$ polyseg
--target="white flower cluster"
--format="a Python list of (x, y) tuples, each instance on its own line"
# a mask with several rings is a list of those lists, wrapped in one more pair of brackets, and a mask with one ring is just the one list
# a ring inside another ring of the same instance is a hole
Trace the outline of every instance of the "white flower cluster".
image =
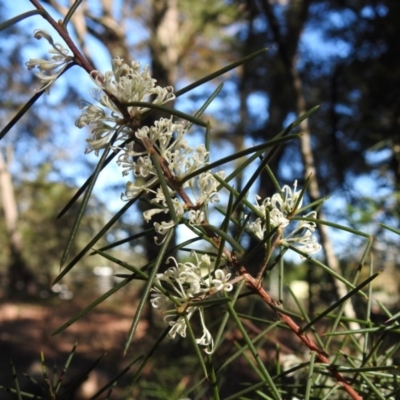
[[(172, 100), (175, 96), (171, 87), (163, 88), (155, 85), (156, 81), (152, 79), (147, 67), (141, 70), (139, 62), (132, 62), (130, 66), (117, 56), (112, 62), (112, 70), (103, 74), (94, 70), (91, 77), (98, 87), (92, 94), (102, 107), (86, 102), (81, 103), (82, 107), (82, 114), (75, 123), (79, 128), (88, 125), (92, 125), (92, 138), (87, 140), (90, 147), (89, 151), (98, 151), (106, 147), (112, 134), (119, 130), (118, 141), (134, 137), (137, 142), (145, 142), (153, 147), (173, 175), (174, 179), (178, 181), (200, 168), (206, 165), (208, 153), (203, 144), (195, 148), (190, 147), (184, 137), (187, 131), (183, 123), (174, 122), (171, 118), (162, 118), (154, 123), (152, 127), (144, 126), (134, 132), (125, 123), (124, 116), (108, 95), (114, 96), (122, 105), (133, 101), (148, 102), (160, 105)], [(167, 201), (164, 193), (160, 187), (153, 189), (159, 182), (158, 174), (149, 153), (145, 147), (139, 151), (132, 141), (122, 148), (116, 147), (121, 152), (116, 162), (123, 168), (123, 175), (133, 174), (136, 180), (127, 182), (125, 193), (121, 196), (126, 201), (134, 198), (142, 192), (152, 193), (155, 197), (150, 201), (156, 207), (145, 212), (143, 216), (148, 223), (155, 214), (169, 212)], [(217, 192), (218, 182), (210, 172), (204, 172), (184, 183), (182, 189), (190, 189), (192, 195), (195, 200), (193, 209), (188, 209), (187, 205), (179, 199), (171, 188), (170, 193), (176, 216), (181, 219), (188, 210), (188, 222), (193, 225), (200, 225), (204, 219), (203, 207), (209, 203), (219, 201), (219, 197)], [(172, 220), (154, 224), (157, 233), (164, 235), (175, 225)], [(132, 118), (140, 120), (140, 116), (149, 109), (144, 107), (127, 106), (127, 111)], [(223, 177), (223, 172), (218, 174)]]
[[(281, 244), (291, 244), (304, 253), (311, 254), (318, 252), (321, 248), (314, 235), (316, 223), (308, 221), (299, 221), (297, 227), (285, 236), (283, 233), (290, 223), (291, 218), (297, 213), (297, 210), (301, 208), (302, 200), (300, 197), (301, 190), (297, 191), (297, 182), (295, 180), (293, 190), (285, 184), (282, 189), (282, 193), (276, 193), (270, 198), (268, 197), (259, 204), (260, 197), (256, 196), (256, 203), (255, 207), (259, 212), (262, 215), (253, 222), (248, 224), (248, 228), (260, 239), (263, 240), (267, 226), (266, 222), (269, 218), (269, 224), (271, 228), (278, 227), (282, 233)], [(302, 217), (316, 219), (316, 212), (313, 211)]]
[[(160, 119), (151, 127), (143, 127), (134, 134), (140, 140), (147, 139), (167, 163), (170, 170), (174, 175), (175, 179), (180, 180), (205, 165), (208, 153), (203, 145), (192, 149), (183, 138), (186, 131), (182, 124), (175, 123), (170, 119)], [(157, 207), (145, 211), (143, 217), (148, 223), (155, 214), (169, 212), (166, 198), (164, 193), (160, 187), (155, 191), (150, 188), (159, 180), (157, 173), (150, 156), (146, 151), (140, 152), (135, 152), (132, 144), (123, 150), (117, 161), (123, 168), (125, 176), (131, 170), (136, 177), (142, 177), (147, 179), (145, 184), (138, 185), (133, 182), (128, 182), (123, 198), (128, 200), (138, 195), (146, 187), (147, 193), (154, 193), (154, 198), (150, 201)], [(206, 204), (219, 201), (219, 196), (217, 192), (218, 182), (210, 172), (205, 172), (183, 183), (183, 189), (190, 189), (197, 206), (205, 206)], [(175, 192), (170, 189), (170, 194), (177, 218), (182, 218), (187, 210), (187, 205), (178, 199)], [(200, 208), (195, 210), (189, 210), (188, 214), (189, 224), (198, 225), (204, 221), (204, 213)], [(175, 225), (172, 220), (161, 224), (155, 223), (156, 231), (162, 235)], [(223, 177), (223, 172), (218, 172), (219, 176)]]
[[(112, 71), (107, 71), (104, 75), (96, 70), (91, 72), (91, 78), (98, 87), (92, 91), (92, 97), (108, 110), (108, 113), (101, 107), (92, 104), (88, 102), (81, 102), (82, 115), (77, 119), (76, 124), (79, 128), (88, 125), (93, 125), (92, 130), (92, 138), (86, 140), (88, 141), (90, 148), (87, 152), (94, 150), (97, 152), (106, 147), (112, 134), (126, 122), (120, 110), (109, 97), (114, 96), (120, 103), (139, 102), (151, 102), (154, 104), (161, 105), (175, 98), (172, 87), (162, 88), (156, 85), (156, 80), (152, 79), (147, 66), (141, 71), (140, 62), (132, 62), (130, 66), (124, 62), (119, 56), (112, 60)], [(139, 122), (141, 116), (148, 108), (128, 106), (127, 111), (132, 118), (136, 118)], [(129, 138), (132, 134), (131, 129), (127, 126), (121, 129), (117, 140)]]
[(213, 273), (211, 267), (211, 261), (208, 255), (203, 255), (200, 260), (195, 252), (191, 253), (196, 259), (196, 264), (189, 262), (179, 263), (172, 257), (169, 258), (175, 265), (169, 268), (162, 274), (157, 274), (155, 283), (163, 288), (168, 292), (169, 296), (166, 296), (163, 292), (156, 288), (152, 288), (151, 299), (151, 303), (153, 307), (161, 310), (165, 313), (164, 321), (168, 323), (171, 327), (168, 335), (171, 339), (175, 338), (177, 333), (182, 337), (186, 337), (186, 333), (187, 323), (197, 311), (199, 314), (203, 332), (202, 336), (195, 341), (199, 344), (207, 347), (206, 352), (210, 354), (214, 351), (214, 341), (205, 323), (204, 312), (204, 307), (196, 305), (196, 301), (203, 300), (216, 293), (223, 291), (227, 292), (232, 290), (233, 286), (229, 281), (231, 274), (226, 272), (221, 269), (216, 269)]
[(48, 94), (51, 85), (61, 74), (65, 69), (69, 63), (73, 61), (73, 57), (69, 55), (69, 51), (60, 44), (54, 42), (50, 34), (42, 30), (34, 30), (34, 37), (39, 40), (43, 37), (53, 46), (48, 50), (51, 55), (51, 60), (35, 59), (30, 59), (26, 64), (29, 71), (36, 67), (40, 70), (35, 74), (41, 79), (42, 86), (34, 91), (39, 92), (45, 90)]

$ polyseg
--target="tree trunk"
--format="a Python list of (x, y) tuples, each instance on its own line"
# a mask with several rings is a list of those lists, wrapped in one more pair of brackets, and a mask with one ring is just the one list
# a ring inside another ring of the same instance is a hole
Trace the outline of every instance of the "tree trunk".
[[(288, 32), (285, 40), (282, 36), (278, 22), (274, 14), (269, 0), (265, 0), (263, 3), (265, 13), (274, 35), (274, 39), (278, 46), (278, 50), (281, 60), (285, 67), (288, 79), (288, 83), (293, 89), (295, 101), (295, 107), (297, 116), (303, 115), (307, 110), (306, 102), (302, 88), (302, 81), (296, 66), (298, 47), (301, 32), (306, 22), (310, 0), (296, 1), (287, 14), (287, 28)], [(311, 202), (319, 200), (321, 196), (318, 183), (311, 141), (310, 128), (308, 118), (300, 123), (300, 144), (301, 152), (304, 168), (304, 179), (311, 177), (308, 191)], [(339, 262), (334, 252), (333, 246), (328, 234), (326, 226), (319, 224), (318, 229), (327, 264), (337, 274), (342, 275), (340, 268)], [(334, 280), (338, 297), (340, 298), (346, 295), (348, 291), (344, 283), (338, 280)], [(346, 303), (344, 311), (345, 315), (350, 318), (357, 318), (351, 302)], [(351, 329), (359, 329), (358, 323), (350, 323)], [(319, 219), (324, 219), (323, 213), (319, 212)]]
[(9, 239), (8, 243), (10, 256), (10, 262), (8, 268), (7, 291), (9, 297), (13, 297), (18, 294), (19, 295), (24, 294), (30, 296), (37, 294), (37, 288), (34, 274), (27, 265), (24, 259), (22, 249), (22, 241), (20, 232), (18, 230), (18, 211), (11, 174), (9, 172), (7, 164), (2, 152), (0, 150), (0, 186), (1, 200), (3, 207), (6, 228)]

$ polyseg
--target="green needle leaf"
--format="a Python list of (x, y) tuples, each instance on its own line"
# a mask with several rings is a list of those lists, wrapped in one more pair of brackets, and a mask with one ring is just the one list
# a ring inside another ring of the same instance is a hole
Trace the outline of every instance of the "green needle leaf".
[(1, 31), (25, 19), (35, 15), (39, 15), (43, 13), (42, 12), (36, 9), (35, 9), (19, 15), (0, 24), (0, 31)]
[(52, 334), (53, 337), (66, 329), (79, 319), (85, 315), (99, 304), (118, 291), (133, 279), (132, 276), (125, 279), (116, 285), (111, 289), (107, 292), (98, 298), (88, 306), (86, 307), (65, 323), (54, 331)]
[(271, 140), (267, 142), (236, 153), (202, 167), (184, 177), (179, 183), (183, 183), (200, 174), (209, 170), (225, 164), (252, 153), (267, 149), (268, 148), (299, 137), (299, 135), (289, 135), (285, 137), (279, 137)]
[(94, 245), (100, 239), (123, 214), (136, 202), (138, 198), (136, 198), (131, 200), (118, 212), (112, 217), (109, 221), (98, 233), (80, 252), (66, 267), (64, 267), (60, 274), (56, 278), (53, 283), (53, 285), (59, 282), (76, 264)]
[[(93, 189), (100, 172), (103, 164), (107, 156), (111, 146), (113, 140), (111, 140), (106, 148), (103, 152), (94, 172), (91, 178), (90, 182), (86, 191), (79, 209), (78, 214), (73, 226), (63, 253), (60, 263), (61, 267), (62, 267), (66, 260), (68, 256), (74, 239), (76, 235), (84, 214), (85, 210), (90, 198)], [(117, 138), (118, 131), (114, 134), (114, 138)]]
[(71, 18), (75, 12), (82, 2), (82, 0), (76, 0), (74, 4), (72, 5), (64, 19), (63, 22), (64, 27), (67, 28), (67, 26)]
[(61, 373), (55, 386), (55, 393), (59, 393), (58, 392), (61, 386), (63, 379), (66, 374), (67, 371), (74, 356), (76, 351), (77, 343), (75, 343), (71, 351), (70, 352), (63, 369), (62, 373)]
[(15, 367), (12, 361), (10, 361), (11, 363), (13, 378), (15, 386), (15, 391), (17, 395), (18, 400), (22, 400), (22, 395), (18, 379)]
[(207, 122), (205, 122), (197, 118), (190, 115), (168, 107), (166, 107), (152, 103), (144, 102), (135, 101), (127, 103), (122, 103), (123, 106), (132, 106), (148, 108), (164, 112), (168, 114), (173, 115), (177, 117), (191, 122), (195, 124), (203, 127), (207, 127)]
[(262, 54), (268, 50), (268, 48), (264, 48), (253, 53), (233, 63), (214, 72), (187, 86), (186, 87), (175, 92), (176, 98), (211, 80), (233, 69)]
[[(32, 106), (45, 92), (44, 90), (34, 94), (31, 98), (12, 119), (0, 133), (0, 141), (14, 126), (25, 114)], [(71, 63), (66, 66), (66, 67), (61, 73), (58, 78), (76, 64), (72, 62)]]
[(14, 126), (25, 114), (38, 99), (42, 96), (44, 92), (42, 91), (43, 92), (35, 93), (31, 98), (11, 120), (0, 133), (0, 141)]
[(127, 341), (124, 348), (124, 353), (125, 355), (130, 345), (133, 338), (145, 305), (148, 301), (151, 289), (156, 275), (165, 257), (166, 252), (169, 244), (174, 234), (174, 230), (170, 229), (167, 234), (151, 270), (143, 292), (141, 293), (141, 297), (138, 307), (137, 305), (136, 313), (129, 332)]

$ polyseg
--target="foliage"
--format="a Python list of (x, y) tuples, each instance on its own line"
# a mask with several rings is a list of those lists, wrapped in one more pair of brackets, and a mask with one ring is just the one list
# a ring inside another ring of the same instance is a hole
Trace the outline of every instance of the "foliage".
[[(135, 62), (129, 63), (116, 55), (111, 61), (111, 71), (96, 70), (81, 52), (69, 33), (68, 24), (81, 3), (77, 0), (63, 20), (58, 22), (35, 0), (30, 0), (37, 11), (57, 32), (67, 47), (58, 43), (44, 30), (35, 30), (35, 38), (48, 40), (51, 58), (35, 58), (27, 62), (28, 69), (38, 68), (41, 84), (33, 98), (49, 94), (62, 74), (68, 76), (72, 67), (84, 69), (97, 87), (92, 92), (93, 99), (81, 101), (82, 114), (75, 123), (80, 128), (87, 126), (91, 129), (87, 152), (94, 151), (100, 158), (91, 177), (59, 214), (65, 217), (74, 206), (78, 208), (61, 260), (62, 269), (53, 283), (61, 282), (90, 251), (125, 269), (121, 281), (56, 330), (58, 334), (106, 299), (126, 287), (140, 283), (141, 290), (125, 345), (125, 353), (133, 346), (136, 330), (150, 304), (163, 314), (164, 327), (160, 329), (154, 324), (149, 327), (151, 346), (146, 350), (134, 349), (141, 354), (131, 362), (137, 365), (124, 396), (179, 398), (292, 398), (312, 399), (333, 398), (374, 399), (397, 398), (400, 388), (393, 361), (400, 345), (387, 339), (389, 334), (395, 337), (399, 334), (397, 319), (382, 303), (377, 302), (378, 310), (387, 317), (385, 321), (375, 320), (372, 314), (373, 296), (371, 283), (378, 276), (370, 253), (372, 238), (363, 232), (317, 217), (324, 199), (312, 194), (313, 176), (308, 176), (302, 188), (280, 184), (272, 165), (272, 159), (286, 145), (309, 133), (306, 120), (318, 109), (313, 108), (298, 117), (283, 130), (262, 143), (214, 160), (210, 145), (213, 127), (204, 117), (205, 111), (217, 97), (221, 89), (217, 88), (193, 115), (168, 107), (168, 102), (265, 53), (262, 49), (177, 91), (169, 86), (157, 85), (148, 69)], [(125, 206), (103, 225), (71, 261), (71, 254), (78, 233), (88, 227), (84, 219), (98, 175), (114, 159), (131, 181), (126, 182), (124, 197)], [(153, 236), (159, 250), (142, 266), (132, 257), (128, 262), (108, 251), (123, 244), (120, 240), (107, 246), (97, 247), (110, 229), (139, 200), (147, 201), (151, 207), (142, 213), (143, 220), (154, 221), (155, 214), (166, 214), (166, 220), (154, 223), (151, 229), (140, 231), (127, 240), (133, 243)], [(319, 304), (316, 310), (309, 312), (290, 288), (289, 276), (286, 272), (286, 254), (292, 254), (331, 280), (344, 286), (346, 293), (328, 304)], [(363, 240), (363, 253), (356, 267), (343, 274), (331, 268), (314, 255), (322, 249), (315, 232), (325, 225)], [(267, 177), (275, 194), (251, 199), (250, 192), (263, 173)], [(169, 349), (168, 357), (159, 356), (159, 361), (172, 365), (170, 376), (158, 375), (157, 357), (161, 347)], [(193, 148), (186, 138), (194, 125), (203, 129), (203, 143)], [(68, 395), (56, 393), (62, 378), (51, 384), (43, 367), (48, 397), (56, 399)], [(352, 300), (363, 305), (359, 316), (349, 317), (344, 309)], [(4, 135), (30, 110), (29, 102), (0, 133)], [(159, 383), (152, 389), (145, 385), (145, 369), (152, 364), (151, 369)], [(169, 248), (174, 232), (186, 228), (183, 241)], [(146, 117), (155, 111), (166, 114), (149, 125), (145, 125)], [(3, 29), (34, 14), (30, 13), (2, 25)], [(13, 392), (19, 398), (30, 395), (21, 393), (17, 378)], [(243, 184), (235, 187), (232, 180), (241, 175)], [(298, 111), (302, 110), (300, 93), (296, 93)], [(294, 73), (289, 77), (294, 87), (299, 77)], [(190, 258), (179, 258), (179, 252), (190, 253)], [(306, 205), (307, 190), (312, 202)], [(230, 174), (225, 174), (222, 168), (230, 167)], [(189, 357), (173, 357), (181, 352)], [(255, 261), (254, 254), (261, 254), (261, 259)], [(249, 241), (255, 245), (246, 250)]]
[[(30, 398), (34, 396), (35, 399), (41, 400), (66, 399), (71, 398), (87, 378), (91, 371), (103, 361), (105, 354), (99, 358), (81, 375), (71, 380), (68, 376), (70, 366), (75, 354), (77, 345), (75, 344), (71, 350), (67, 359), (61, 371), (57, 372), (57, 366), (54, 364), (50, 373), (46, 364), (45, 355), (41, 352), (41, 372), (43, 380), (39, 381), (28, 374), (24, 374), (26, 379), (30, 381), (35, 389), (34, 394), (28, 393), (21, 390), (21, 386), (16, 373), (15, 367), (11, 361), (14, 378), (15, 388), (0, 386), (1, 389), (7, 392), (15, 394), (18, 399), (26, 397)], [(96, 394), (92, 396), (93, 400), (106, 393), (106, 398), (110, 398), (117, 380), (123, 376), (130, 368), (134, 362), (116, 375), (116, 377), (101, 388)]]

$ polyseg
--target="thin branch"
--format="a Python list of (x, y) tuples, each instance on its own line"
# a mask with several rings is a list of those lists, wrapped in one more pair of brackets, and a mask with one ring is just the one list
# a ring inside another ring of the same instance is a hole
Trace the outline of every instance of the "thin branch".
[[(253, 276), (249, 274), (245, 268), (239, 264), (237, 267), (239, 272), (244, 278), (248, 286), (263, 299), (265, 303), (269, 305), (275, 312), (280, 320), (286, 324), (310, 350), (315, 352), (319, 361), (325, 364), (331, 364), (326, 352), (317, 345), (313, 340), (309, 338), (293, 320), (290, 316), (279, 311), (280, 303), (276, 301), (263, 289), (258, 280), (256, 280)], [(354, 400), (362, 400), (362, 398), (352, 387), (347, 381), (343, 375), (334, 368), (328, 366), (327, 368), (342, 387)]]

